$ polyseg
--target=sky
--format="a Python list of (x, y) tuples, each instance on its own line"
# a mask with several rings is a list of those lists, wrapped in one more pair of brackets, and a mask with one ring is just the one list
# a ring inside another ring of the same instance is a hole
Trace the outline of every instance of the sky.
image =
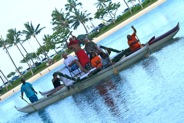
[[(2, 36), (4, 40), (5, 39), (7, 32), (7, 30), (12, 28), (18, 30), (25, 30), (24, 23), (28, 22), (32, 22), (34, 27), (36, 27), (39, 23), (41, 28), (42, 27), (46, 27), (37, 37), (39, 41), (42, 45), (43, 41), (42, 40), (44, 34), (52, 34), (52, 30), (51, 19), (52, 21), (51, 15), (52, 11), (56, 8), (59, 10), (64, 9), (64, 6), (67, 2), (67, 0), (0, 0), (0, 36)], [(7, 75), (11, 72), (15, 72), (15, 68), (12, 63), (8, 56), (1, 47), (0, 52), (1, 59), (0, 66), (0, 70), (2, 70), (5, 75)], [(83, 10), (87, 10), (88, 13), (91, 13), (91, 17), (94, 17), (94, 12), (97, 10), (94, 4), (98, 1), (96, 0), (77, 0), (83, 4), (83, 5), (81, 9)], [(13, 47), (9, 49), (9, 51), (17, 66), (22, 66), (24, 71), (27, 67), (28, 68), (27, 64), (23, 64), (19, 62), (22, 58), (22, 57), (18, 50), (14, 47)], [(39, 47), (35, 40), (36, 39), (30, 39), (29, 41), (23, 44), (28, 51), (29, 52), (35, 52), (38, 47)], [(124, 0), (112, 0), (112, 2), (118, 2), (122, 3), (117, 13), (117, 15), (122, 13), (123, 11), (126, 7), (123, 1)], [(73, 31), (73, 34), (76, 35), (81, 34), (85, 34), (85, 31), (81, 25), (77, 30)], [(96, 26), (102, 22), (102, 20), (93, 20), (92, 23)], [(53, 54), (55, 52), (49, 52), (49, 55)], [(90, 24), (87, 25), (90, 26)], [(89, 30), (90, 31), (93, 29)], [(30, 43), (31, 45), (28, 44)]]

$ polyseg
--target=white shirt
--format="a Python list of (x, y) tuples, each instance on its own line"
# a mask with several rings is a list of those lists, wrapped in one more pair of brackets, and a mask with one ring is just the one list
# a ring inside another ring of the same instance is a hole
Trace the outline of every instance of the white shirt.
[(70, 65), (72, 61), (76, 60), (78, 58), (73, 57), (75, 56), (68, 55), (66, 60), (65, 58), (64, 61), (65, 66), (66, 66)]

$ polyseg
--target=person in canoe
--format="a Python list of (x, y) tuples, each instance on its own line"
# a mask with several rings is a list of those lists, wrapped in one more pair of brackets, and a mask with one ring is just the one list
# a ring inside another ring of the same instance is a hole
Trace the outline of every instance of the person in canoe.
[(84, 48), (88, 55), (89, 54), (92, 52), (95, 52), (99, 54), (99, 50), (101, 53), (102, 49), (107, 50), (110, 55), (111, 51), (118, 53), (121, 52), (121, 51), (111, 48), (99, 45), (99, 46), (95, 43), (93, 41), (89, 41), (89, 39), (85, 38), (84, 40), (85, 48)]
[(91, 62), (91, 66), (94, 68), (97, 68), (101, 69), (102, 68), (102, 64), (101, 59), (95, 52), (91, 52), (90, 57)]
[(38, 98), (36, 94), (37, 94), (37, 93), (32, 86), (33, 85), (28, 82), (27, 83), (23, 77), (21, 80), (22, 83), (21, 88), (21, 96), (22, 100), (25, 92), (26, 95), (28, 99), (29, 97), (30, 102), (33, 103), (39, 100), (38, 99)]
[(102, 59), (102, 68), (104, 69), (112, 65), (112, 63), (111, 62), (108, 54), (104, 52), (99, 52), (99, 54)]
[(51, 95), (59, 90), (65, 86), (65, 85), (60, 83), (61, 80), (56, 76), (59, 75), (55, 72), (53, 75), (52, 83), (54, 87), (54, 89), (46, 96), (51, 96)]
[(131, 52), (132, 53), (140, 49), (141, 48), (141, 44), (140, 44), (139, 40), (136, 35), (137, 32), (135, 28), (133, 27), (135, 26), (131, 26), (131, 27), (133, 30), (134, 31), (132, 35), (127, 35), (128, 44), (130, 48)]
[(67, 67), (72, 71), (76, 69), (77, 69), (78, 66), (81, 70), (82, 71), (86, 73), (87, 73), (87, 71), (80, 63), (77, 59), (78, 58), (74, 58), (76, 57), (69, 55), (65, 55), (67, 54), (63, 53), (62, 56), (64, 59), (64, 63), (66, 67)]
[(90, 70), (91, 68), (90, 64), (90, 60), (88, 56), (82, 48), (81, 50), (81, 47), (79, 45), (79, 41), (72, 37), (72, 38), (69, 39), (70, 43), (69, 41), (68, 48), (74, 51), (79, 61), (82, 66), (83, 67), (87, 70)]

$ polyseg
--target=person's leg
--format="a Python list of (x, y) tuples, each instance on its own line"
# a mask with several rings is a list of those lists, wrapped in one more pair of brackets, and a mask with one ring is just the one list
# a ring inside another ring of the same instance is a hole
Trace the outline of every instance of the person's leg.
[(78, 66), (81, 70), (82, 71), (86, 73), (88, 72), (85, 68), (81, 66), (80, 62), (77, 60), (72, 61)]
[(34, 96), (29, 97), (30, 102), (33, 103), (37, 101), (38, 101), (38, 97), (36, 95), (32, 95)]
[(59, 86), (52, 91), (47, 95), (47, 97), (50, 96), (59, 90), (64, 87), (64, 85), (60, 85), (62, 86)]
[(71, 66), (71, 71), (73, 71), (79, 68), (75, 63)]

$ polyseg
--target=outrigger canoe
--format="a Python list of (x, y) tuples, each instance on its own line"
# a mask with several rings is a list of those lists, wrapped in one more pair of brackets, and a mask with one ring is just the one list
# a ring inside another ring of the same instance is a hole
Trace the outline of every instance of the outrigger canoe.
[[(102, 70), (96, 74), (85, 79), (80, 82), (76, 82), (72, 87), (73, 88), (68, 89), (67, 87), (64, 87), (50, 96), (49, 97), (45, 96), (38, 100), (37, 102), (27, 105), (26, 106), (21, 108), (17, 107), (16, 108), (18, 111), (26, 113), (29, 113), (40, 110), (56, 102), (69, 96), (79, 92), (99, 82), (104, 79), (108, 76), (110, 76), (114, 73), (113, 68), (113, 66), (111, 66), (107, 68)], [(133, 64), (144, 57), (148, 52), (152, 52), (159, 49), (157, 48), (163, 46), (168, 42), (168, 41), (176, 35), (179, 30), (179, 22), (175, 27), (162, 35), (156, 38), (155, 37), (151, 38), (145, 46), (139, 50), (133, 53), (128, 56), (122, 58), (117, 62), (114, 65), (115, 68), (119, 71), (124, 69)]]
[[(40, 110), (51, 104), (52, 104), (64, 98), (74, 94), (83, 90), (99, 82), (104, 79), (108, 76), (110, 76), (114, 73), (113, 68), (112, 66), (111, 66), (107, 68), (102, 70), (95, 75), (87, 78), (80, 82), (75, 83), (72, 87), (73, 88), (67, 89), (67, 87), (64, 87), (60, 90), (55, 93), (51, 96), (46, 96), (40, 99), (36, 102), (21, 108), (16, 107), (17, 110), (21, 112), (29, 113)], [(148, 49), (149, 45), (146, 45), (146, 46), (142, 48), (136, 52), (124, 58), (123, 58), (118, 62), (114, 64), (114, 68), (115, 66), (118, 71), (119, 71), (126, 68), (127, 67), (131, 65), (142, 58), (148, 53)]]

